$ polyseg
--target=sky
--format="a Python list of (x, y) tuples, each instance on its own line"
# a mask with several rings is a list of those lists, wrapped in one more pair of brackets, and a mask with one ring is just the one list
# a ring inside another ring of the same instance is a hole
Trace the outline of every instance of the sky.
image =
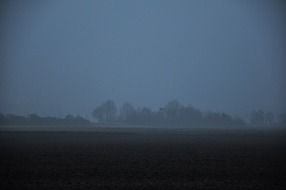
[(175, 99), (186, 105), (190, 104), (204, 111), (214, 111), (225, 112), (235, 115), (244, 115), (254, 110), (261, 109), (278, 113), (286, 110), (286, 86), (285, 73), (286, 65), (285, 15), (286, 5), (281, 1), (270, 1), (256, 0), (250, 1), (164, 0), (59, 0), (43, 1), (29, 0), (25, 1), (17, 0), (12, 1), (4, 0), (0, 4), (0, 112), (22, 114), (37, 113), (41, 115), (63, 116), (69, 113), (82, 115), (89, 118), (93, 109), (105, 100), (111, 99), (120, 105), (126, 101), (138, 106), (145, 106), (157, 109), (163, 106), (169, 101)]

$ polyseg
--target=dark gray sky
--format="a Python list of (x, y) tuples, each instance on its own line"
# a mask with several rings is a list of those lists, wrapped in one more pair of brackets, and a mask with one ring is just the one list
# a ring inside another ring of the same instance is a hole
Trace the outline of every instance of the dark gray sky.
[(92, 0), (82, 0), (22, 1), (21, 0), (1, 2), (0, 54), (1, 68), (1, 106), (0, 111), (5, 113), (10, 112), (21, 114), (34, 113), (63, 116), (67, 113), (89, 115), (92, 109), (106, 99), (113, 99), (119, 104), (128, 101), (137, 106), (145, 105), (156, 109), (170, 100), (177, 99), (185, 104), (190, 104), (203, 110), (224, 111), (233, 114), (244, 114), (256, 109), (263, 109), (278, 112), (285, 110), (285, 63), (286, 59), (285, 26), (285, 5), (280, 1), (235, 1), (223, 0), (219, 1), (163, 0), (130, 0), (126, 1)]

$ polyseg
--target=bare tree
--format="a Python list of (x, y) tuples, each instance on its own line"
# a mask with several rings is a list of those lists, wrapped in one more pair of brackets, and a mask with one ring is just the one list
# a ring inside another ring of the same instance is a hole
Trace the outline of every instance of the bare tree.
[(93, 115), (97, 120), (101, 122), (105, 121), (112, 121), (116, 119), (117, 108), (114, 102), (115, 101), (109, 100), (102, 104), (93, 111)]
[(128, 103), (124, 103), (121, 108), (120, 111), (120, 115), (121, 119), (125, 120), (123, 121), (128, 121), (132, 120), (136, 113), (136, 111), (132, 104)]

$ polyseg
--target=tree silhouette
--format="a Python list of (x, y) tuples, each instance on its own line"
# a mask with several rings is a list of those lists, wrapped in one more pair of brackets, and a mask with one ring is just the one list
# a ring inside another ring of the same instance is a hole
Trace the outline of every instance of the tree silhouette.
[(134, 119), (136, 112), (136, 111), (132, 104), (128, 103), (124, 103), (121, 108), (120, 111), (120, 117), (123, 121), (128, 122), (132, 122)]
[(279, 121), (280, 125), (284, 126), (285, 128), (286, 126), (286, 113), (281, 113), (279, 116)]
[(103, 122), (110, 121), (114, 121), (116, 118), (117, 108), (114, 102), (115, 101), (109, 100), (102, 104), (93, 111), (93, 115), (98, 121)]
[[(147, 125), (157, 126), (192, 127), (197, 127), (204, 126), (213, 127), (218, 126), (222, 127), (233, 126), (242, 126), (246, 124), (243, 120), (239, 118), (235, 118), (225, 113), (209, 112), (205, 114), (190, 105), (186, 106), (183, 105), (176, 100), (172, 100), (163, 107), (157, 111), (153, 111), (149, 108), (145, 107), (141, 108), (135, 108), (131, 103), (125, 103), (121, 106), (120, 110), (120, 114), (116, 118), (116, 107), (113, 101), (107, 101), (96, 108), (93, 112), (93, 116), (100, 122), (115, 121), (119, 123), (121, 122), (130, 124)], [(253, 120), (256, 123), (261, 120), (259, 117), (260, 112), (256, 113), (255, 111), (255, 116)], [(271, 117), (269, 117), (269, 123), (272, 123)], [(263, 123), (264, 121), (264, 113), (263, 115)]]
[(167, 105), (166, 105), (164, 110), (166, 114), (167, 120), (169, 120), (169, 122), (173, 122), (172, 123), (179, 119), (180, 115), (180, 112), (182, 108), (183, 110), (183, 106), (176, 100), (175, 100), (168, 102)]
[(256, 111), (253, 111), (251, 115), (251, 123), (254, 125), (264, 125), (265, 123), (265, 115), (264, 111), (260, 110)]
[(265, 112), (264, 119), (265, 124), (269, 126), (273, 124), (274, 122), (274, 114), (270, 112), (267, 112), (266, 114)]

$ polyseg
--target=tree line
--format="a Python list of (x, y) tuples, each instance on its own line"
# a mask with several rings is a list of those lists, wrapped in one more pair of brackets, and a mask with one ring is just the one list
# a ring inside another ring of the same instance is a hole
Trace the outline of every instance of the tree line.
[(186, 106), (175, 100), (168, 102), (166, 105), (155, 111), (154, 111), (147, 107), (135, 108), (132, 104), (128, 103), (124, 103), (119, 109), (113, 100), (108, 100), (103, 103), (94, 109), (93, 113), (93, 117), (99, 122), (108, 123), (113, 122), (120, 123), (141, 125), (162, 126), (190, 127), (210, 126), (217, 127), (242, 126), (250, 125), (261, 126), (285, 125), (286, 118), (285, 116), (286, 114), (281, 114), (279, 122), (275, 121), (274, 114), (269, 112), (265, 112), (260, 110), (252, 112), (250, 121), (248, 122), (238, 117), (234, 117), (230, 115), (225, 113), (209, 112), (204, 113), (198, 109), (190, 105)]
[(78, 115), (76, 116), (70, 114), (63, 118), (55, 117), (43, 117), (36, 114), (31, 114), (27, 116), (22, 116), (14, 114), (7, 114), (5, 115), (0, 113), (0, 124), (5, 125), (65, 125), (90, 124), (90, 121)]
[[(232, 116), (226, 113), (210, 112), (203, 112), (196, 108), (190, 105), (185, 106), (176, 100), (171, 101), (157, 110), (152, 110), (147, 107), (136, 108), (136, 107), (129, 103), (125, 103), (119, 107), (111, 100), (107, 100), (98, 106), (93, 110), (92, 114), (96, 121), (96, 123), (105, 123), (110, 124), (114, 123), (118, 124), (139, 125), (145, 125), (163, 127), (220, 127), (243, 126), (282, 126), (286, 127), (286, 112), (277, 116), (270, 112), (266, 112), (262, 110), (253, 111), (250, 115), (249, 121), (246, 121), (241, 118)], [(80, 125), (93, 124), (89, 120), (78, 115), (75, 116), (70, 114), (63, 118), (55, 117), (43, 117), (36, 114), (31, 114), (27, 116), (21, 116), (13, 114), (0, 114), (0, 125), (56, 125)]]
[(189, 106), (185, 106), (180, 103), (176, 100), (170, 101), (163, 107), (158, 110), (154, 111), (149, 108), (145, 107), (139, 108), (135, 108), (131, 103), (125, 103), (118, 109), (116, 105), (113, 100), (109, 100), (99, 105), (101, 106), (96, 107), (93, 113), (94, 118), (99, 122), (113, 122), (129, 124), (140, 125), (163, 126), (169, 127), (173, 126), (178, 127), (186, 127), (215, 126), (241, 126), (247, 124), (243, 120), (239, 118), (235, 118), (225, 113), (217, 113), (213, 112), (203, 113), (199, 110), (190, 105)]
[(256, 110), (251, 113), (250, 122), (251, 125), (258, 126), (271, 126), (275, 125), (286, 126), (286, 113), (282, 113), (277, 116), (270, 112), (266, 112), (262, 110)]
[(274, 115), (271, 113), (265, 113), (262, 111), (255, 111), (251, 114), (251, 118), (250, 122), (247, 122), (242, 119), (238, 117), (234, 117), (226, 113), (208, 112), (205, 113), (194, 107), (190, 105), (185, 106), (176, 100), (170, 101), (166, 105), (155, 111), (154, 111), (149, 108), (145, 107), (139, 108), (135, 108), (132, 104), (128, 103), (124, 103), (119, 109), (113, 100), (108, 100), (103, 103), (94, 109), (93, 113), (93, 117), (99, 122), (104, 123), (108, 123), (112, 122), (130, 124), (142, 125), (163, 126), (189, 127), (212, 126), (218, 126), (222, 127), (227, 126), (243, 126), (251, 124), (252, 125), (274, 125)]

